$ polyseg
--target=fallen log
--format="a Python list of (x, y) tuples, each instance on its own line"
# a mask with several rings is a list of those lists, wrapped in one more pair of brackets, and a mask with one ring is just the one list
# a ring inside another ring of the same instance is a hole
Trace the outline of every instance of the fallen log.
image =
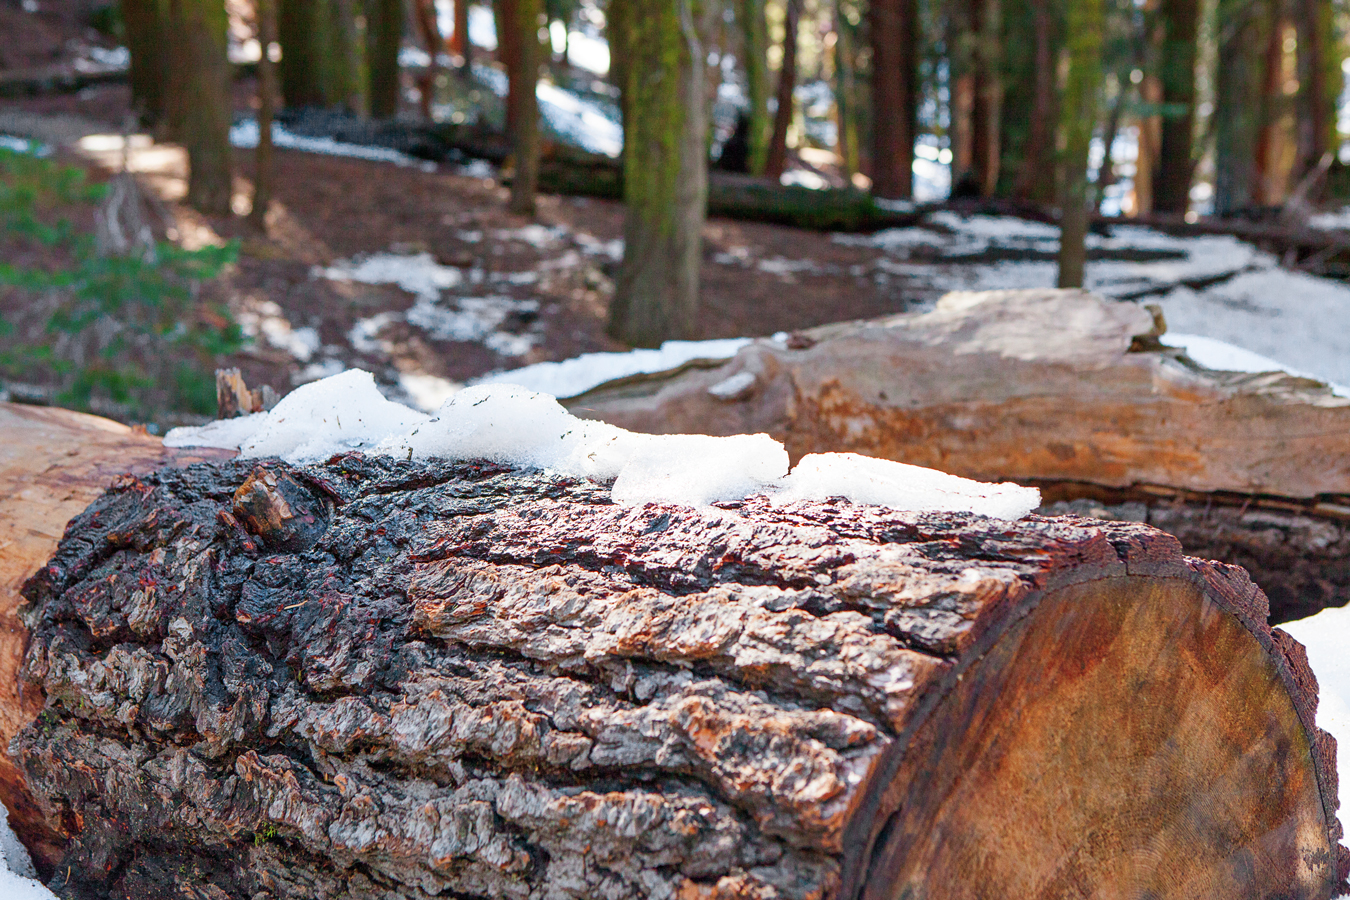
[[(5, 746), (43, 707), (41, 692), (24, 691), (18, 674), (27, 640), (27, 630), (18, 617), (21, 585), (52, 555), (67, 523), (105, 490), (117, 476), (130, 472), (146, 473), (167, 465), (182, 464), (225, 455), (212, 450), (168, 450), (157, 439), (106, 419), (53, 408), (0, 403), (0, 746)], [(10, 824), (37, 858), (50, 861), (60, 855), (61, 838), (45, 824), (9, 755), (0, 754), (0, 799), (10, 812)]]
[(424, 463), (349, 454), (309, 468), (254, 461), (219, 462), (125, 478), (72, 520), (56, 553), (27, 584), (25, 685), (46, 703), (10, 745), (47, 828), (66, 843), (47, 863), (58, 896), (269, 898), (387, 897), (846, 898), (1037, 896), (1330, 897), (1350, 867), (1336, 815), (1335, 742), (1314, 727), (1316, 684), (1297, 643), (1265, 624), (1264, 598), (1239, 569), (1184, 558), (1174, 538), (1142, 525), (1031, 517), (1015, 523), (962, 514), (910, 514), (834, 501), (773, 506), (761, 497), (704, 511), (669, 505), (619, 506), (595, 483), (487, 464)]
[[(1101, 488), (1199, 496), (1199, 508), (1279, 504), (1299, 514), (1338, 523), (1350, 506), (1350, 401), (1317, 382), (1283, 373), (1250, 374), (1207, 370), (1158, 340), (1163, 328), (1146, 308), (1077, 291), (1032, 290), (950, 294), (932, 312), (825, 326), (795, 335), (785, 343), (760, 339), (720, 367), (695, 366), (613, 382), (564, 401), (574, 413), (642, 432), (723, 434), (765, 432), (784, 442), (794, 461), (809, 452), (850, 451), (938, 469), (976, 479), (1064, 487), (1058, 499), (1088, 497)], [(1252, 570), (1259, 583), (1278, 583), (1276, 618), (1350, 601), (1346, 580), (1305, 572), (1292, 580), (1272, 577), (1296, 564), (1287, 553), (1267, 557), (1274, 568)], [(1247, 564), (1258, 556), (1226, 556), (1219, 541), (1185, 545), (1196, 554)], [(1342, 545), (1328, 549), (1342, 568), (1350, 549)], [(1327, 549), (1310, 544), (1311, 559)]]

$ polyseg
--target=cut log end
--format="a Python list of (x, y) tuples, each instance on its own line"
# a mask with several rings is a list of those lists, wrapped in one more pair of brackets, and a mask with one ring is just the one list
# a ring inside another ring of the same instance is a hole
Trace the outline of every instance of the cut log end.
[(1117, 896), (1327, 899), (1345, 874), (1331, 741), (1313, 727), (1317, 688), (1295, 644), (1265, 625), (1264, 599), (1239, 570), (1183, 558), (1175, 539), (1145, 526), (1067, 518), (1002, 522), (961, 514), (909, 514), (839, 502), (774, 507), (757, 498), (733, 508), (617, 507), (597, 485), (486, 464), (416, 463), (351, 455), (303, 469), (232, 461), (126, 480), (75, 519), (55, 558), (27, 586), (32, 637), (24, 677), (47, 704), (11, 745), (48, 830), (65, 840), (52, 885), (65, 895), (166, 896), (206, 883), (223, 898), (644, 897), (767, 900)]

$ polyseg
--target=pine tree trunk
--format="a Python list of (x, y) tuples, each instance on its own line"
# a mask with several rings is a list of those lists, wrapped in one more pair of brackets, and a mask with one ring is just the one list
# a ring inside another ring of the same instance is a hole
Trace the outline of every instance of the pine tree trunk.
[(331, 105), (341, 105), (353, 114), (362, 115), (369, 109), (362, 88), (361, 72), (363, 68), (362, 49), (357, 27), (357, 0), (329, 0), (328, 9), (328, 93)]
[(1159, 66), (1163, 103), (1169, 107), (1178, 107), (1185, 111), (1169, 113), (1163, 118), (1159, 161), (1160, 165), (1154, 185), (1154, 208), (1162, 213), (1184, 214), (1188, 206), (1193, 163), (1193, 136), (1195, 125), (1196, 90), (1195, 68), (1196, 64), (1200, 0), (1163, 0), (1159, 13), (1163, 32)]
[(1256, 194), (1255, 160), (1263, 116), (1263, 86), (1267, 41), (1272, 25), (1269, 4), (1260, 0), (1219, 0), (1217, 18), (1219, 26), (1216, 89), (1215, 211), (1220, 215), (1228, 215), (1250, 206)]
[(919, 29), (917, 0), (873, 0), (870, 6), (870, 22), (872, 53), (873, 130), (873, 194), (888, 199), (910, 199), (913, 193), (913, 166), (917, 124), (918, 86), (918, 51)]
[(1282, 201), (1282, 180), (1279, 176), (1281, 149), (1283, 143), (1284, 81), (1284, 31), (1280, 14), (1282, 4), (1277, 0), (1267, 0), (1268, 13), (1261, 93), (1259, 108), (1260, 116), (1253, 163), (1252, 186), (1252, 203), (1258, 206), (1272, 206)]
[(228, 62), (226, 38), (227, 18), (223, 0), (169, 0), (172, 37), (169, 43), (174, 77), (171, 82), (171, 104), (174, 108), (175, 137), (187, 149), (189, 169), (187, 200), (191, 205), (208, 214), (229, 215), (232, 211), (232, 168), (229, 135), (232, 119), (230, 88), (231, 69)]
[(469, 31), (469, 0), (454, 0), (454, 33), (451, 46), (452, 50), (461, 56), (461, 69), (466, 72), (470, 71), (472, 64), (473, 48), (472, 41)]
[(272, 128), (277, 92), (276, 64), (270, 58), (269, 49), (277, 37), (276, 0), (256, 0), (255, 6), (259, 40), (262, 50), (258, 65), (258, 89), (259, 107), (257, 119), (259, 135), (255, 156), (255, 172), (254, 191), (249, 219), (251, 226), (260, 232), (266, 233), (266, 219), (273, 191), (274, 171)]
[[(439, 29), (434, 0), (411, 0), (415, 29), (429, 56), (429, 63), (425, 71), (420, 74), (417, 80), (421, 113), (424, 120), (430, 122), (434, 120), (433, 111), (434, 94), (440, 71), (440, 58), (446, 48)], [(508, 119), (511, 104), (508, 102)]]
[(1103, 0), (1075, 0), (1070, 7), (1067, 32), (1069, 36), (1069, 67), (1063, 103), (1062, 129), (1065, 136), (1063, 164), (1061, 214), (1061, 237), (1057, 285), (1062, 288), (1082, 287), (1084, 283), (1085, 245), (1089, 206), (1087, 171), (1090, 142), (1097, 119), (1103, 36)]
[(837, 38), (834, 49), (835, 75), (836, 122), (838, 137), (838, 154), (845, 177), (850, 179), (860, 171), (858, 154), (859, 140), (856, 105), (857, 101), (854, 27), (847, 19), (838, 0), (834, 9)]
[(280, 76), (283, 100), (288, 107), (323, 107), (327, 102), (323, 80), (323, 48), (321, 42), (323, 29), (319, 14), (324, 0), (279, 0), (278, 39), (281, 47)]
[(997, 191), (1001, 160), (1000, 137), (1000, 121), (1002, 94), (1002, 30), (1000, 0), (970, 0), (970, 22), (974, 70), (971, 103), (971, 167), (981, 196), (992, 197)]
[[(1320, 0), (1298, 0), (1297, 8), (1298, 40), (1298, 69), (1301, 88), (1299, 99), (1299, 159), (1295, 170), (1301, 178), (1316, 168), (1324, 155), (1337, 149), (1337, 109), (1344, 82), (1342, 62), (1346, 55), (1344, 47), (1335, 40), (1335, 11), (1331, 3)], [(1317, 200), (1318, 190), (1310, 199)]]
[(167, 19), (168, 15), (167, 0), (121, 0), (121, 9), (130, 59), (129, 78), (132, 96), (132, 106), (143, 126), (152, 127), (162, 123), (166, 112), (166, 100), (169, 87), (169, 61)]
[(765, 173), (772, 126), (768, 111), (769, 73), (767, 62), (768, 39), (764, 0), (738, 0), (736, 12), (740, 27), (744, 61), (743, 68), (747, 83), (748, 123), (748, 170), (751, 175), (759, 176)]
[(366, 8), (367, 26), (367, 60), (369, 84), (368, 91), (371, 116), (377, 119), (390, 119), (397, 115), (400, 103), (401, 82), (400, 77), (399, 50), (405, 25), (404, 0), (367, 0)]
[(664, 340), (691, 336), (697, 312), (701, 238), (707, 199), (707, 125), (704, 49), (690, 0), (628, 0), (629, 56), (625, 63), (625, 145), (624, 149), (625, 249), (609, 318), (608, 332), (618, 340), (637, 346), (657, 346)]
[(508, 104), (511, 109), (511, 137), (515, 168), (508, 209), (512, 212), (534, 216), (540, 154), (537, 91), (542, 50), (537, 34), (543, 5), (541, 0), (511, 0), (516, 35), (514, 39), (513, 66), (508, 69)]
[(776, 92), (777, 105), (767, 152), (764, 174), (770, 181), (777, 182), (785, 171), (787, 160), (787, 132), (795, 111), (794, 94), (797, 78), (797, 57), (801, 8), (801, 0), (785, 0), (785, 26), (782, 57)]
[[(1139, 154), (1136, 170), (1135, 183), (1136, 215), (1147, 215), (1154, 211), (1155, 184), (1158, 171), (1161, 140), (1161, 117), (1157, 115), (1146, 115), (1139, 118)], [(1146, 73), (1140, 85), (1140, 97), (1146, 105), (1161, 104), (1162, 90), (1160, 81), (1155, 75)]]

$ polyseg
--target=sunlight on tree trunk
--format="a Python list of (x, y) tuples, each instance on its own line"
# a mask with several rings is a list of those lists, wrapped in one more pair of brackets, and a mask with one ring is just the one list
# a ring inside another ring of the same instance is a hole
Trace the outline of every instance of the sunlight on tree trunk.
[(1102, 70), (1101, 60), (1103, 39), (1103, 0), (1075, 0), (1070, 5), (1067, 30), (1069, 59), (1068, 72), (1064, 93), (1061, 126), (1064, 138), (1061, 215), (1061, 239), (1057, 285), (1062, 288), (1082, 287), (1084, 283), (1085, 243), (1089, 206), (1087, 172), (1089, 148), (1098, 113), (1098, 99)]
[(515, 33), (513, 64), (508, 70), (508, 104), (511, 110), (511, 137), (515, 168), (508, 208), (511, 212), (532, 216), (534, 212), (539, 166), (539, 132), (537, 90), (542, 49), (538, 36), (539, 23), (543, 5), (541, 0), (512, 0), (510, 5)]
[(171, 81), (173, 116), (177, 131), (174, 137), (187, 148), (189, 164), (188, 203), (208, 214), (225, 215), (231, 214), (232, 172), (229, 132), (231, 124), (230, 85), (230, 68), (226, 55), (226, 11), (222, 0), (170, 0), (172, 72), (177, 76)]
[(701, 232), (705, 216), (707, 189), (706, 53), (689, 0), (630, 0), (626, 20), (624, 188), (625, 192), (625, 248), (609, 319), (608, 332), (617, 339), (636, 346), (656, 346), (667, 339), (693, 336), (697, 311)]

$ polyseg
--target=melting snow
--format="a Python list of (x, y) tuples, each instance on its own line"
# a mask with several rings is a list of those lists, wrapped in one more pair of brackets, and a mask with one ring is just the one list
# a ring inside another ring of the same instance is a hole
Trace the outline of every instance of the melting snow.
[(38, 881), (38, 876), (28, 853), (14, 834), (7, 821), (8, 813), (4, 805), (0, 803), (0, 895), (7, 900), (55, 900), (55, 896)]
[(619, 503), (669, 502), (699, 507), (765, 492), (784, 502), (838, 497), (910, 510), (961, 510), (1005, 518), (1019, 518), (1040, 505), (1039, 491), (1014, 485), (985, 485), (935, 471), (848, 454), (809, 455), (789, 474), (789, 458), (781, 443), (764, 434), (728, 436), (636, 434), (605, 423), (575, 418), (551, 396), (510, 384), (475, 385), (452, 395), (431, 419), (381, 396), (369, 372), (353, 370), (297, 388), (269, 412), (168, 432), (166, 447), (213, 446), (238, 449), (243, 457), (279, 456), (294, 464), (316, 462), (343, 451), (361, 449), (408, 458), (484, 459), (545, 469), (567, 475), (602, 480), (614, 479), (611, 496)]
[(490, 374), (479, 379), (476, 383), (511, 383), (561, 398), (576, 396), (606, 382), (634, 375), (663, 372), (696, 360), (716, 360), (729, 359), (752, 341), (748, 337), (699, 341), (667, 341), (657, 349), (642, 349), (626, 352), (592, 353), (559, 362), (544, 362), (512, 370)]
[[(309, 137), (296, 134), (288, 130), (281, 123), (272, 122), (272, 141), (276, 147), (320, 154), (392, 163), (401, 166), (417, 167), (425, 171), (436, 171), (436, 163), (417, 159), (392, 149), (342, 142), (326, 137)], [(244, 149), (256, 148), (261, 133), (257, 121), (249, 118), (234, 125), (230, 128), (230, 141), (232, 146)]]
[(1319, 698), (1315, 724), (1336, 738), (1339, 760), (1350, 760), (1350, 655), (1345, 652), (1350, 643), (1350, 608), (1327, 608), (1311, 617), (1278, 626), (1304, 645), (1307, 651), (1309, 662), (1317, 677)]
[[(1207, 368), (1224, 371), (1258, 373), (1284, 371), (1296, 376), (1322, 381), (1326, 379), (1285, 365), (1272, 359), (1219, 340), (1199, 335), (1169, 332), (1159, 338), (1163, 344), (1185, 350), (1188, 356), (1197, 363)], [(1350, 398), (1350, 387), (1334, 383), (1329, 383), (1333, 393), (1338, 396)]]

